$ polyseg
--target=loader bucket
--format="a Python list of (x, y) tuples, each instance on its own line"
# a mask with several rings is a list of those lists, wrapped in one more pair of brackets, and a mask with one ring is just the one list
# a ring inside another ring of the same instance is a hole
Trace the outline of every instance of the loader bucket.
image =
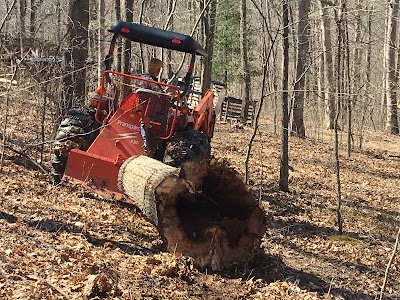
[(96, 139), (86, 152), (75, 149), (71, 150), (67, 163), (65, 172), (65, 176), (73, 179), (90, 186), (105, 195), (114, 195), (118, 198), (122, 198), (118, 188), (118, 174), (120, 167), (125, 160), (132, 156), (139, 155), (144, 152), (141, 132), (140, 116), (137, 114), (133, 114), (129, 111), (119, 109), (113, 116), (105, 127), (101, 131)]
[(105, 157), (75, 149), (72, 149), (70, 153), (64, 176), (70, 178), (83, 184), (92, 187), (97, 191), (104, 195), (109, 196), (112, 198), (120, 199), (124, 198), (119, 191), (117, 183), (120, 164), (116, 164), (114, 160)]

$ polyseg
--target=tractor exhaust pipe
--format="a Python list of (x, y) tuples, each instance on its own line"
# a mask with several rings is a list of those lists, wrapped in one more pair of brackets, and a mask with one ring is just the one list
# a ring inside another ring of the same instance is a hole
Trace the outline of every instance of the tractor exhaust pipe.
[(259, 248), (266, 225), (266, 215), (243, 182), (239, 174), (228, 165), (225, 161), (214, 159), (202, 162), (186, 162), (179, 168), (172, 167), (145, 156), (137, 156), (129, 159), (121, 167), (119, 174), (119, 186), (121, 190), (143, 213), (158, 229), (168, 251), (172, 252), (176, 251), (193, 258), (198, 267), (219, 271), (234, 264), (242, 262), (250, 258), (254, 251)]

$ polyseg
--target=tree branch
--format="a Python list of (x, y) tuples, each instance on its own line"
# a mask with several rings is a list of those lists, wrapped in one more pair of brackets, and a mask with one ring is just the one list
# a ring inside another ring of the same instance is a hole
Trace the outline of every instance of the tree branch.
[(382, 300), (383, 298), (384, 289), (385, 289), (388, 278), (389, 272), (389, 270), (392, 264), (395, 257), (395, 256), (399, 242), (400, 234), (400, 227), (399, 229), (396, 238), (395, 245), (394, 243), (393, 251), (386, 268), (385, 275), (380, 294), (379, 300)]
[(331, 6), (336, 6), (337, 5), (334, 1), (328, 0), (320, 0), (321, 3)]
[(9, 15), (10, 15), (17, 1), (18, 0), (14, 0), (6, 14), (0, 26), (0, 32), (1, 32)]
[[(190, 36), (193, 36), (198, 25), (205, 12), (207, 8), (211, 2), (213, 0), (208, 0), (201, 13), (196, 21), (194, 26), (191, 32)], [(172, 78), (169, 79), (169, 82), (173, 82), (172, 81), (177, 75), (180, 71), (183, 66), (186, 57), (186, 53), (184, 53), (182, 60), (177, 70), (172, 77)]]
[(173, 0), (175, 1), (173, 2), (171, 10), (168, 16), (164, 26), (164, 30), (167, 30), (172, 17), (175, 12), (176, 4), (177, 4), (177, 0)]
[(0, 173), (1, 173), (3, 169), (4, 159), (6, 140), (7, 140), (6, 135), (8, 119), (9, 107), (9, 101), (10, 95), (9, 95), (12, 85), (12, 83), (16, 76), (19, 67), (17, 64), (16, 66), (12, 76), (9, 84), (6, 91), (6, 100), (4, 112), (3, 127), (2, 145), (0, 163)]

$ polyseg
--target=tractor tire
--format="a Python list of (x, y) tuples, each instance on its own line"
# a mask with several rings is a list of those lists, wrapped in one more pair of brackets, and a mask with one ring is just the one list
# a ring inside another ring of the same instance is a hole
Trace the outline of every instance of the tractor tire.
[(100, 125), (95, 120), (95, 111), (93, 108), (83, 107), (74, 107), (69, 110), (65, 118), (61, 123), (56, 133), (51, 160), (52, 167), (51, 174), (53, 184), (58, 184), (64, 174), (69, 153), (71, 149), (79, 149), (84, 151), (88, 149), (98, 135)]
[(194, 130), (188, 130), (184, 131), (180, 131), (175, 133), (167, 145), (163, 161), (166, 164), (175, 167), (181, 166), (184, 162), (189, 161), (201, 161), (210, 157), (211, 149), (209, 138), (202, 132)]

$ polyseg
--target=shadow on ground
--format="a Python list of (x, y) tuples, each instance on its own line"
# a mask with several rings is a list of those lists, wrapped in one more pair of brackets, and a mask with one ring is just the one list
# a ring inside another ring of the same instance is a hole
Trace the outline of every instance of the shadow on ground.
[[(105, 238), (97, 237), (93, 234), (88, 232), (81, 227), (73, 225), (63, 222), (50, 219), (44, 219), (32, 221), (20, 219), (13, 215), (3, 211), (0, 211), (0, 219), (3, 219), (10, 223), (14, 223), (21, 222), (27, 226), (34, 230), (39, 230), (44, 232), (58, 234), (62, 232), (67, 232), (73, 234), (78, 234), (84, 237), (88, 242), (97, 247), (104, 247), (107, 245), (111, 247), (119, 248), (122, 251), (128, 254), (142, 254), (146, 255), (155, 253), (159, 251), (157, 247), (152, 248), (148, 248), (130, 243), (125, 242), (121, 242), (114, 240)], [(147, 236), (142, 238), (148, 238)], [(135, 233), (136, 235), (139, 233)]]

